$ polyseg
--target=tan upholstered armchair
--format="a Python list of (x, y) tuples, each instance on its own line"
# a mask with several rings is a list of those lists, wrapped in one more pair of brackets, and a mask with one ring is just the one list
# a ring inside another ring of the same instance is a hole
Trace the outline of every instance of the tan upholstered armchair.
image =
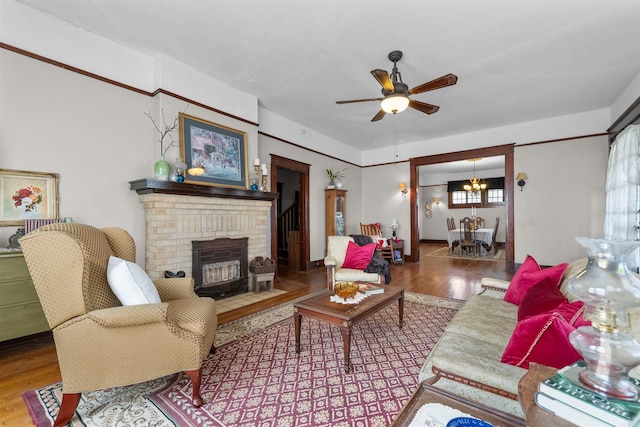
[(384, 276), (376, 273), (367, 273), (362, 270), (358, 270), (349, 268), (342, 268), (344, 261), (349, 241), (354, 242), (354, 238), (347, 236), (327, 236), (327, 254), (323, 261), (327, 270), (327, 286), (329, 290), (332, 290), (335, 283), (343, 281), (362, 281), (381, 284), (384, 283)]
[(107, 278), (107, 265), (111, 255), (131, 262), (135, 261), (135, 244), (130, 235), (119, 227), (98, 229), (87, 225), (61, 223), (44, 226), (24, 236), (20, 241), (26, 262), (49, 325), (52, 329), (63, 382), (63, 400), (54, 426), (66, 425), (73, 416), (82, 392), (138, 383), (182, 371), (191, 378), (193, 385), (193, 406), (200, 406), (203, 402), (200, 394), (201, 368), (203, 360), (211, 350), (217, 324), (215, 301), (209, 298), (200, 298), (194, 292), (191, 278), (160, 279), (154, 281), (162, 303), (123, 306), (111, 290)]

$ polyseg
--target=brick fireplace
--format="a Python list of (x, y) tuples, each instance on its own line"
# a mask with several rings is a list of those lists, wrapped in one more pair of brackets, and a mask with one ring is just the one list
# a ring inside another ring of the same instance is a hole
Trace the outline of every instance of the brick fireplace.
[(145, 269), (152, 279), (164, 277), (164, 271), (184, 271), (187, 277), (193, 277), (192, 264), (192, 241), (222, 238), (248, 238), (247, 253), (249, 260), (259, 256), (266, 256), (268, 248), (271, 244), (268, 238), (275, 208), (276, 193), (251, 191), (147, 179), (130, 181), (131, 189), (137, 192), (145, 212)]

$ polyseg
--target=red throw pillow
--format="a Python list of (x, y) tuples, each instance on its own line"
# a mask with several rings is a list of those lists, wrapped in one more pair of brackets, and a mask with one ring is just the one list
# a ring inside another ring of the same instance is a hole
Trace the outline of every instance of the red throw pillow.
[(555, 266), (544, 269), (540, 269), (538, 264), (532, 256), (528, 255), (525, 261), (519, 268), (514, 275), (504, 297), (504, 301), (510, 302), (514, 304), (519, 305), (522, 299), (530, 289), (544, 280), (549, 279), (558, 286), (568, 265), (566, 262)]
[(584, 317), (584, 303), (581, 301), (576, 301), (572, 303), (564, 302), (553, 310), (554, 312), (558, 312), (569, 324), (576, 328), (583, 326), (591, 326), (591, 321), (585, 320)]
[(363, 270), (369, 265), (376, 247), (375, 243), (368, 244), (360, 246), (349, 240), (344, 262), (342, 266), (344, 268), (349, 268)]
[(582, 358), (569, 341), (569, 334), (576, 329), (558, 312), (554, 311), (550, 313), (544, 313), (528, 317), (518, 322), (509, 342), (506, 347), (501, 359), (502, 362), (528, 369), (531, 362), (538, 363), (560, 369)]
[(560, 292), (557, 284), (551, 278), (547, 278), (530, 289), (520, 301), (518, 311), (518, 321), (530, 316), (539, 314), (551, 311), (555, 309), (563, 303), (568, 302), (567, 298)]

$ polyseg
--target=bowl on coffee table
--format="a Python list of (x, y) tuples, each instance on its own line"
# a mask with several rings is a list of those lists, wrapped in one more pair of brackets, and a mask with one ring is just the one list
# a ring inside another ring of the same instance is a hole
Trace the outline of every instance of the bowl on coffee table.
[(337, 282), (334, 286), (334, 293), (345, 300), (349, 298), (353, 298), (356, 294), (359, 288), (358, 284), (354, 282)]

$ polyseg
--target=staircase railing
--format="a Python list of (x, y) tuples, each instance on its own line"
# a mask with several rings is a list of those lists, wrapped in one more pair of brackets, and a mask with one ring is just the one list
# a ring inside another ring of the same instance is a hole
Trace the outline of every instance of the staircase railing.
[(277, 228), (278, 232), (278, 253), (287, 253), (289, 248), (289, 235), (290, 231), (295, 231), (299, 230), (299, 204), (295, 202), (283, 211), (278, 217), (278, 224)]

